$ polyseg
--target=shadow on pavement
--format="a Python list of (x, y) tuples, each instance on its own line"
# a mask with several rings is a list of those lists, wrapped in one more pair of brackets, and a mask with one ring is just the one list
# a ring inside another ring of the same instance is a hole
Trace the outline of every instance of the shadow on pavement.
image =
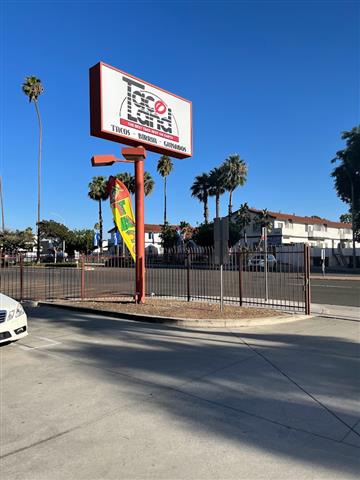
[[(187, 423), (190, 429), (211, 433), (242, 445), (248, 444), (260, 449), (308, 463), (354, 474), (359, 470), (359, 443), (345, 443), (351, 427), (359, 421), (359, 345), (355, 342), (331, 336), (282, 333), (258, 333), (205, 330), (186, 330), (154, 324), (143, 324), (69, 311), (43, 308), (29, 311), (31, 330), (31, 315), (36, 317), (36, 328), (59, 326), (58, 336), (64, 326), (64, 343), (56, 347), (56, 352), (66, 356), (70, 356), (93, 366), (94, 381), (103, 381), (107, 371), (117, 373), (120, 383), (139, 381), (158, 388), (150, 400), (155, 408), (161, 409), (171, 417)], [(70, 332), (84, 336), (72, 338)], [(262, 356), (266, 357), (272, 363), (267, 363)]]

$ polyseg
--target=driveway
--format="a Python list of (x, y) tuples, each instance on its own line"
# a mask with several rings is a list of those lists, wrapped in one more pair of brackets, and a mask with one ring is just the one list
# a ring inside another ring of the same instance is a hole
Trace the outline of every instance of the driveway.
[(44, 307), (28, 311), (30, 335), (23, 340), (0, 348), (1, 372), (1, 448), (0, 475), (3, 480), (24, 479), (250, 479), (305, 479), (354, 478), (359, 476), (360, 440), (360, 417), (359, 322), (339, 319), (317, 318), (271, 326), (236, 329), (183, 330), (159, 325), (145, 324)]

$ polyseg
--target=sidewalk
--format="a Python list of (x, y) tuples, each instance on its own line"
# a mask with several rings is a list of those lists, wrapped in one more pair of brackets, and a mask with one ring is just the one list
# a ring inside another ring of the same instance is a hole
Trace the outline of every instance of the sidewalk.
[(360, 322), (360, 307), (354, 307), (337, 305), (321, 304), (317, 304), (311, 303), (311, 315), (318, 315), (352, 320)]
[(360, 275), (358, 274), (349, 274), (343, 273), (335, 274), (333, 273), (325, 274), (325, 276), (320, 273), (311, 273), (310, 277), (311, 279), (324, 280), (343, 280), (350, 281), (348, 280), (355, 281), (360, 281)]

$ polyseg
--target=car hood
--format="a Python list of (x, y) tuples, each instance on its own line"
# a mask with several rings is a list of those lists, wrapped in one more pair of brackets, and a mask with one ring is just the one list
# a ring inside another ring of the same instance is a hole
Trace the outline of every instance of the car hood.
[(0, 294), (0, 309), (4, 309), (9, 310), (15, 309), (17, 307), (18, 303), (17, 301), (3, 294)]

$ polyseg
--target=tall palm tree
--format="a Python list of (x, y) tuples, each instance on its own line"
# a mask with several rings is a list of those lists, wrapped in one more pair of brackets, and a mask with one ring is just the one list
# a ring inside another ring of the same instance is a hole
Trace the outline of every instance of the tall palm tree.
[(38, 158), (38, 189), (37, 212), (37, 262), (40, 263), (40, 219), (41, 211), (40, 213), (41, 199), (41, 168), (42, 146), (42, 123), (39, 109), (38, 104), (38, 100), (39, 96), (43, 93), (44, 89), (40, 79), (34, 76), (25, 77), (25, 81), (22, 86), (22, 90), (27, 97), (29, 98), (29, 102), (33, 102), (34, 104), (37, 116), (39, 128), (39, 135)]
[(0, 196), (1, 214), (1, 218), (2, 232), (6, 231), (5, 230), (4, 212), (3, 194), (2, 182), (2, 178), (0, 175)]
[[(128, 172), (122, 172), (118, 174), (117, 173), (116, 178), (117, 178), (123, 182), (131, 194), (135, 195), (135, 177)], [(151, 194), (154, 188), (155, 183), (150, 173), (146, 171), (144, 173), (144, 190), (145, 196), (147, 196)]]
[(97, 177), (93, 177), (92, 182), (89, 183), (88, 188), (89, 188), (88, 195), (91, 199), (98, 202), (99, 216), (99, 223), (100, 245), (100, 252), (102, 252), (103, 232), (102, 206), (102, 201), (107, 199), (109, 195), (107, 190), (107, 186), (108, 180), (105, 176), (98, 176)]
[(232, 196), (235, 189), (239, 186), (243, 186), (247, 179), (247, 167), (246, 163), (242, 160), (238, 154), (233, 154), (228, 157), (225, 161), (222, 166), (224, 174), (225, 189), (229, 192), (229, 196), (228, 213), (230, 218), (232, 212)]
[(157, 170), (160, 175), (164, 178), (164, 226), (167, 222), (167, 204), (166, 187), (167, 177), (171, 172), (173, 169), (173, 164), (171, 158), (165, 155), (162, 155), (159, 160), (157, 166)]
[(225, 193), (225, 180), (224, 171), (222, 167), (216, 167), (210, 171), (209, 178), (210, 187), (209, 190), (209, 196), (215, 196), (216, 204), (216, 218), (219, 218), (220, 214), (220, 196)]
[(204, 204), (204, 216), (205, 224), (208, 224), (209, 211), (208, 208), (208, 200), (210, 185), (209, 173), (203, 173), (203, 174), (196, 176), (192, 186), (190, 187), (192, 197), (194, 197)]

